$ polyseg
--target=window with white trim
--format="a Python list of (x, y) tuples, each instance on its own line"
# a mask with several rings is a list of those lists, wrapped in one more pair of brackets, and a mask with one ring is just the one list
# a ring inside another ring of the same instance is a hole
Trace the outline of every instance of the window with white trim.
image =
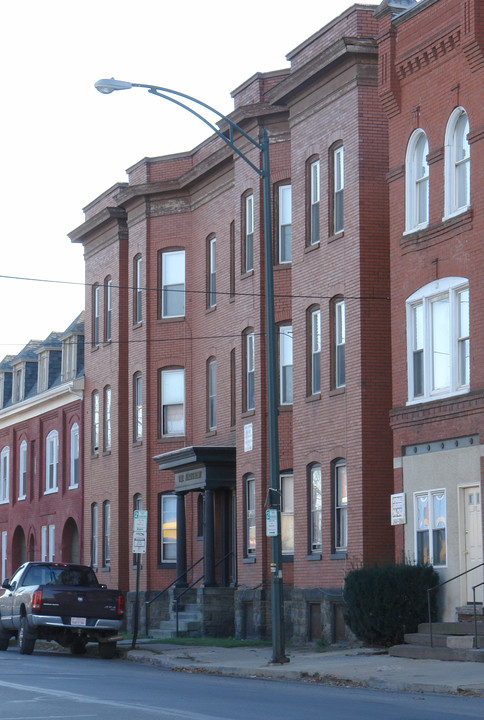
[(320, 393), (321, 389), (321, 313), (319, 308), (310, 311), (310, 323), (309, 344), (310, 348), (309, 357), (309, 377), (310, 395), (316, 395)]
[(333, 480), (334, 484), (334, 552), (344, 552), (347, 548), (348, 531), (347, 520), (348, 494), (347, 493), (347, 474), (346, 461), (342, 459), (335, 462), (333, 466), (334, 470), (334, 476)]
[(98, 566), (98, 506), (96, 502), (91, 505), (91, 567), (96, 570)]
[(338, 300), (334, 302), (334, 315), (333, 319), (334, 325), (333, 369), (334, 383), (334, 388), (340, 388), (345, 386), (345, 379), (346, 375), (345, 368), (345, 328), (346, 324), (345, 319), (345, 300)]
[(309, 467), (309, 493), (310, 497), (309, 501), (310, 509), (310, 552), (320, 554), (322, 550), (322, 481), (321, 464), (315, 463)]
[(427, 158), (429, 151), (427, 138), (425, 132), (421, 129), (416, 129), (411, 136), (407, 148), (405, 165), (406, 175), (405, 179), (406, 197), (406, 217), (405, 232), (412, 232), (427, 227), (429, 218), (429, 169)]
[(7, 544), (7, 531), (2, 531), (1, 536), (1, 562), (2, 582), (7, 576), (7, 559), (8, 555)]
[(434, 281), (420, 289), (407, 299), (407, 357), (408, 379), (408, 403), (417, 402), (464, 392), (468, 392), (470, 384), (470, 339), (469, 316), (469, 288), (467, 278), (451, 277)]
[(46, 465), (45, 488), (45, 493), (57, 492), (58, 488), (58, 462), (59, 440), (58, 432), (56, 430), (52, 430), (47, 436), (46, 441)]
[(254, 242), (254, 196), (250, 194), (244, 197), (243, 243), (243, 265), (242, 263), (243, 272), (248, 272), (254, 269), (254, 250), (253, 246)]
[(14, 387), (12, 395), (14, 402), (20, 402), (24, 399), (25, 385), (25, 364), (23, 363), (16, 367), (14, 371), (13, 379), (14, 383)]
[(143, 430), (142, 394), (142, 376), (139, 372), (135, 374), (133, 383), (134, 407), (134, 429), (133, 438), (135, 442), (142, 440)]
[(139, 255), (134, 258), (134, 283), (133, 293), (134, 291), (133, 300), (133, 323), (138, 324), (142, 322), (142, 257)]
[(342, 232), (344, 228), (344, 146), (339, 146), (333, 150), (333, 202), (332, 213), (333, 225), (332, 232), (335, 234)]
[(210, 358), (207, 363), (207, 427), (209, 431), (215, 430), (217, 426), (217, 375), (216, 358)]
[(76, 422), (71, 426), (70, 435), (70, 479), (69, 488), (77, 488), (79, 484), (79, 458), (80, 454), (79, 435), (79, 426)]
[(432, 490), (426, 492), (422, 492), (414, 494), (415, 532), (415, 559), (418, 564), (431, 564), (437, 567), (447, 565), (446, 538), (446, 490)]
[(293, 331), (292, 326), (282, 324), (279, 328), (279, 364), (280, 386), (280, 405), (286, 405), (292, 404), (293, 400)]
[(182, 317), (185, 315), (185, 250), (176, 250), (174, 251), (166, 251), (161, 253), (161, 318)]
[(49, 351), (43, 351), (38, 354), (38, 379), (37, 381), (38, 385), (37, 389), (40, 394), (48, 389), (49, 375)]
[(112, 435), (111, 431), (112, 427), (112, 392), (110, 386), (106, 386), (104, 389), (104, 420), (103, 443), (103, 448), (105, 452), (109, 452), (111, 449)]
[(92, 301), (93, 305), (92, 310), (92, 343), (93, 347), (99, 346), (100, 338), (100, 286), (96, 284), (93, 286), (92, 295)]
[(244, 344), (244, 397), (243, 410), (247, 411), (255, 409), (255, 334), (252, 332), (245, 332), (243, 336)]
[(320, 236), (319, 210), (320, 202), (320, 161), (317, 159), (309, 163), (308, 176), (308, 220), (307, 218), (309, 246), (319, 242)]
[(100, 416), (99, 391), (93, 391), (91, 399), (91, 403), (92, 417), (91, 424), (92, 454), (98, 454), (99, 450), (100, 428)]
[(469, 125), (467, 113), (462, 107), (458, 107), (452, 112), (447, 125), (445, 137), (445, 206), (444, 219), (467, 210), (470, 205), (470, 146), (468, 141)]
[(105, 297), (104, 301), (105, 309), (105, 319), (104, 336), (105, 342), (111, 341), (112, 327), (112, 278), (108, 277), (105, 281)]
[(208, 291), (208, 300), (207, 307), (216, 307), (216, 238), (212, 237), (208, 242), (207, 255), (208, 253), (208, 271), (207, 275)]
[(23, 500), (26, 498), (27, 478), (27, 443), (25, 439), (20, 443), (19, 450), (19, 467), (18, 490), (18, 500)]
[(256, 555), (256, 509), (255, 486), (255, 479), (254, 475), (250, 474), (246, 476), (244, 485), (245, 495), (245, 553), (246, 557), (251, 557)]
[(62, 381), (65, 382), (74, 379), (77, 373), (77, 352), (78, 336), (73, 335), (62, 341)]
[(52, 524), (48, 526), (48, 562), (55, 562), (55, 525)]
[(9, 469), (10, 465), (9, 461), (10, 457), (10, 450), (8, 446), (7, 446), (2, 449), (0, 456), (0, 503), (4, 503), (4, 504), (9, 502)]
[(291, 262), (292, 256), (292, 189), (290, 184), (279, 186), (279, 200), (278, 207), (279, 211), (278, 224), (279, 250), (278, 254), (280, 263), (286, 263)]
[(179, 369), (161, 370), (161, 433), (163, 437), (170, 436), (183, 436), (185, 432), (185, 415), (184, 411), (185, 393), (185, 370)]
[(282, 473), (280, 477), (281, 495), (281, 533), (282, 555), (294, 555), (294, 477), (292, 473)]
[(110, 567), (110, 552), (111, 516), (111, 512), (110, 501), (104, 501), (103, 504), (103, 568), (107, 568)]

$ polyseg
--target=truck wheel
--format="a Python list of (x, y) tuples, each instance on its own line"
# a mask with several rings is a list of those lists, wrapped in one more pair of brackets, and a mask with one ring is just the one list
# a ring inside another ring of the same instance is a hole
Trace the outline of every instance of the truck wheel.
[(34, 649), (35, 643), (36, 638), (29, 633), (29, 629), (27, 620), (26, 616), (22, 616), (20, 623), (20, 627), (18, 635), (18, 640), (19, 652), (22, 654), (32, 654)]
[(116, 642), (99, 642), (99, 654), (100, 658), (105, 659), (111, 659), (115, 657), (116, 651)]
[(86, 643), (82, 640), (77, 640), (73, 642), (74, 643), (70, 646), (70, 650), (71, 654), (76, 655), (82, 655), (86, 653)]

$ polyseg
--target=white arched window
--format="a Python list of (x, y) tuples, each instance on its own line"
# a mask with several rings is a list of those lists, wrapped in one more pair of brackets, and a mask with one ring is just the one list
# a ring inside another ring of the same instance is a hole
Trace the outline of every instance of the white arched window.
[(56, 492), (58, 489), (58, 433), (56, 430), (52, 430), (47, 436), (46, 441), (46, 465), (45, 488), (45, 493)]
[(7, 446), (2, 449), (0, 456), (0, 503), (9, 503), (9, 466), (10, 450), (8, 446)]
[(445, 210), (444, 219), (467, 210), (470, 204), (470, 146), (467, 138), (469, 131), (468, 117), (463, 107), (459, 107), (454, 110), (449, 119), (447, 126), (445, 138)]
[(470, 383), (470, 335), (469, 312), (469, 286), (467, 278), (457, 277), (449, 277), (431, 282), (420, 289), (407, 299), (407, 356), (408, 378), (408, 399), (409, 403), (426, 401), (439, 397), (468, 392)]
[(427, 138), (424, 130), (416, 129), (410, 138), (407, 148), (405, 167), (406, 173), (406, 223), (405, 232), (411, 232), (426, 227), (429, 219), (429, 169), (427, 161), (427, 156), (429, 151)]
[(80, 454), (79, 433), (79, 427), (76, 422), (71, 426), (70, 437), (70, 479), (69, 488), (75, 488), (79, 486), (79, 458)]

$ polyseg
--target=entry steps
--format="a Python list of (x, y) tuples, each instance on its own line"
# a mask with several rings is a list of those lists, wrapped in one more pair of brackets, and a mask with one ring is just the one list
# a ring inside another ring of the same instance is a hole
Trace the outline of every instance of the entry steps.
[(430, 642), (430, 627), (428, 623), (418, 624), (418, 633), (405, 633), (404, 638), (404, 644), (394, 646), (389, 649), (389, 655), (397, 657), (404, 657), (416, 659), (437, 659), (451, 661), (484, 662), (484, 623), (481, 615), (477, 625), (477, 647), (475, 640), (475, 629), (474, 622), (466, 621), (432, 623), (432, 648)]
[[(201, 614), (196, 604), (186, 603), (178, 613), (178, 637), (200, 637), (202, 625), (201, 619)], [(166, 639), (176, 637), (176, 613), (173, 605), (170, 611), (170, 619), (162, 621), (160, 623), (159, 629), (150, 629), (150, 636), (159, 639)]]

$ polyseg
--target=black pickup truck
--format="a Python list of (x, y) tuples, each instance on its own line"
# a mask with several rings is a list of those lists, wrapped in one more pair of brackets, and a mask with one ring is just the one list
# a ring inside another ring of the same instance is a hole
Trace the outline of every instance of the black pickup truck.
[(0, 600), (0, 650), (7, 650), (11, 636), (17, 636), (20, 654), (32, 654), (36, 639), (53, 640), (62, 646), (70, 648), (72, 653), (84, 654), (87, 642), (99, 642), (99, 656), (107, 659), (115, 656), (119, 630), (124, 616), (124, 597), (121, 592), (107, 589), (105, 585), (99, 584), (95, 574), (90, 567), (74, 564), (39, 562), (25, 562), (10, 579), (5, 579), (2, 584), (4, 592)]

